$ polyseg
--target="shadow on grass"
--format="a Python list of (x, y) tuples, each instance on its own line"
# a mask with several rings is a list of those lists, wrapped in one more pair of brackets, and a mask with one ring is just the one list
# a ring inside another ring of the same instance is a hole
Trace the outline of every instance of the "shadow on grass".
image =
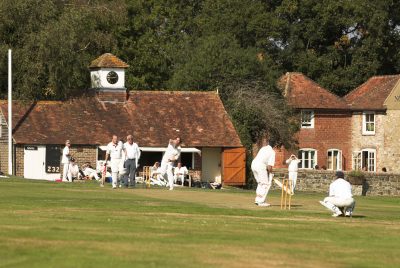
[(364, 215), (354, 215), (350, 218), (366, 218), (366, 216)]
[[(291, 208), (298, 208), (303, 207), (303, 205), (297, 204), (293, 205), (292, 203)], [(279, 204), (275, 205), (271, 205), (270, 207), (281, 207), (281, 205)]]

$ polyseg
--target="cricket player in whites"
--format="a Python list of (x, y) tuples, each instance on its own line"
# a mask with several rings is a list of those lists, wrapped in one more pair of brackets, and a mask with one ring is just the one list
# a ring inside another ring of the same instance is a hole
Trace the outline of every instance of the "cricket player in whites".
[(181, 153), (181, 146), (180, 148), (181, 141), (180, 137), (177, 137), (177, 138), (169, 140), (169, 143), (165, 153), (164, 154), (161, 162), (160, 173), (165, 179), (166, 174), (167, 175), (169, 190), (173, 190), (174, 182), (173, 168), (176, 162), (179, 158)]
[(119, 142), (117, 135), (113, 135), (112, 140), (107, 146), (106, 153), (105, 161), (105, 165), (107, 165), (107, 161), (110, 155), (111, 159), (111, 163), (112, 181), (112, 187), (113, 189), (117, 188), (118, 178), (119, 173), (120, 171), (120, 167), (123, 166), (123, 151), (125, 152), (123, 144), (120, 140)]
[[(70, 147), (71, 145), (70, 140), (66, 140), (64, 149), (63, 150), (62, 155), (62, 159), (61, 161), (63, 165), (63, 175), (62, 180), (65, 181), (69, 181), (68, 178), (68, 172), (70, 161), (71, 156), (70, 153)], [(72, 182), (71, 180), (70, 182)]]
[(289, 179), (291, 182), (291, 184), (290, 184), (292, 188), (289, 190), (291, 190), (290, 194), (294, 195), (294, 190), (296, 185), (297, 179), (298, 165), (301, 161), (293, 154), (292, 154), (289, 159), (285, 160), (288, 165), (288, 175)]
[(328, 209), (333, 212), (333, 217), (338, 217), (344, 213), (346, 217), (347, 216), (352, 216), (353, 211), (355, 206), (355, 202), (352, 196), (350, 183), (344, 179), (344, 173), (341, 171), (336, 171), (336, 179), (330, 184), (329, 191), (329, 196), (324, 199), (323, 201), (319, 201), (321, 205), (322, 205)]
[[(267, 145), (262, 147), (259, 151), (257, 155), (253, 160), (251, 166), (252, 171), (256, 180), (258, 184), (257, 186), (256, 193), (255, 204), (259, 206), (266, 207), (270, 206), (270, 204), (266, 202), (266, 198), (268, 193), (271, 186), (273, 176), (272, 171), (272, 167), (274, 166), (275, 158), (275, 152), (271, 146)], [(267, 144), (267, 139), (263, 139), (264, 144)]]

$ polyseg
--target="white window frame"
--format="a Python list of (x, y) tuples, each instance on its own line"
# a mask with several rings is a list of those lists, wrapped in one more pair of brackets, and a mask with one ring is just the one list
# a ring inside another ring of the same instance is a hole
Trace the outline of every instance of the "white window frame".
[[(314, 119), (315, 115), (314, 110), (301, 110), (301, 128), (314, 128)], [(303, 113), (306, 113), (304, 112), (310, 113), (310, 116), (311, 118), (309, 122), (308, 121), (306, 122), (303, 121)]]
[(360, 151), (354, 151), (352, 155), (352, 169), (355, 170), (362, 170), (362, 152)]
[[(361, 150), (357, 151), (354, 151), (353, 154), (352, 160), (353, 164), (352, 166), (353, 170), (362, 170), (370, 172), (376, 172), (376, 162), (377, 164), (376, 157), (376, 149), (368, 148), (366, 149)], [(366, 153), (367, 155), (367, 159), (363, 158)], [(367, 166), (364, 164), (367, 163)], [(365, 168), (366, 170), (363, 169)]]
[[(298, 158), (300, 161), (298, 165), (299, 168), (304, 169), (313, 169), (317, 164), (317, 150), (316, 150), (312, 148), (303, 148), (298, 151)], [(313, 152), (314, 154), (314, 159), (307, 159), (307, 162), (310, 162), (308, 163), (306, 163), (304, 159), (305, 157), (306, 152), (310, 153)]]
[[(338, 149), (329, 149), (327, 152), (327, 169), (330, 170), (342, 170), (342, 151)], [(336, 163), (334, 165), (333, 160), (333, 156), (336, 151), (337, 153)], [(329, 159), (329, 153), (331, 153), (332, 160), (330, 162)], [(334, 167), (336, 164), (336, 169), (334, 169)], [(331, 167), (330, 165), (331, 162)]]
[[(362, 134), (365, 135), (375, 135), (376, 125), (376, 116), (375, 112), (371, 111), (364, 111), (362, 115)], [(369, 120), (367, 122), (367, 116), (369, 115), (373, 115), (373, 121)], [(367, 125), (368, 124), (372, 124), (373, 126), (373, 130), (368, 130)]]

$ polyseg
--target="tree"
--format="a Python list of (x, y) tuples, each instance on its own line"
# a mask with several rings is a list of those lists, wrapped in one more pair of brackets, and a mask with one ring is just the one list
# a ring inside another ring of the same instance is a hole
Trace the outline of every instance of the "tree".
[[(13, 19), (21, 15), (18, 19), (19, 23), (10, 23), (15, 27), (3, 25), (0, 31), (5, 32), (13, 30), (2, 47), (11, 47), (14, 51), (14, 93), (18, 99), (63, 99), (81, 94), (89, 86), (89, 78), (87, 68), (90, 61), (99, 56), (99, 53), (113, 51), (115, 47), (116, 41), (112, 33), (114, 29), (125, 20), (123, 1), (116, 5), (97, 3), (86, 5), (79, 4), (78, 1), (65, 1), (62, 5), (60, 2), (48, 1), (32, 1), (25, 6), (25, 1), (14, 1), (16, 5), (9, 3), (1, 10)], [(20, 21), (35, 21), (36, 17), (43, 18), (27, 27)]]
[(221, 97), (233, 120), (243, 143), (249, 150), (255, 142), (267, 135), (272, 145), (282, 145), (288, 148), (293, 148), (297, 145), (294, 137), (299, 125), (295, 118), (295, 112), (287, 106), (285, 101), (281, 94), (277, 91), (275, 84), (269, 84), (264, 81), (254, 80), (238, 80), (227, 83), (221, 87)]
[(399, 54), (395, 44), (399, 42), (399, 1), (382, 0), (384, 1), (362, 0), (348, 1), (344, 0), (338, 1), (325, 0), (321, 1), (313, 0), (288, 0), (282, 2), (275, 10), (275, 17), (280, 19), (281, 34), (278, 39), (282, 45), (282, 52), (277, 55), (277, 60), (282, 61), (284, 69), (288, 71), (300, 71), (310, 77), (336, 94), (343, 95), (350, 91), (373, 75), (382, 74), (391, 74), (399, 72)]

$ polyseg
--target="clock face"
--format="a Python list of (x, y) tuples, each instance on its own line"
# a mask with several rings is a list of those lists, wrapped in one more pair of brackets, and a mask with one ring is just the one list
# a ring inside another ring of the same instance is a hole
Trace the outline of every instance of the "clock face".
[(113, 84), (117, 83), (118, 82), (118, 78), (119, 78), (117, 73), (114, 71), (110, 71), (107, 75), (107, 79), (108, 83)]

